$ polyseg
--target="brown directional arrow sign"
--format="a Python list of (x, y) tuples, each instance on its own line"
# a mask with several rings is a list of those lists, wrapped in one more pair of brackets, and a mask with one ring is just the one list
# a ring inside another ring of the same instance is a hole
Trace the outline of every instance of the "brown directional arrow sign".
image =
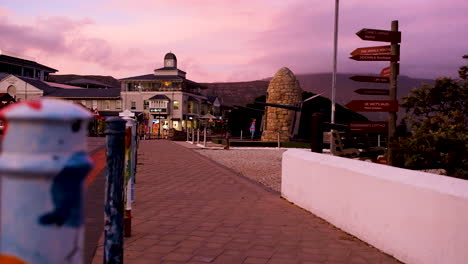
[(391, 71), (390, 67), (386, 67), (382, 69), (379, 75), (382, 77), (390, 77), (390, 73)]
[(361, 121), (359, 122), (352, 122), (352, 123), (348, 125), (350, 132), (355, 133), (361, 134), (374, 133), (384, 134), (388, 133), (388, 122), (384, 122), (378, 121), (374, 122), (370, 121)]
[(359, 61), (399, 61), (399, 56), (397, 55), (358, 55), (350, 57), (351, 59)]
[(386, 42), (399, 43), (401, 42), (401, 32), (395, 31), (396, 32), (384, 30), (370, 29), (363, 28), (355, 34), (358, 35), (361, 39), (365, 40)]
[(391, 55), (391, 46), (389, 45), (385, 46), (367, 47), (359, 48), (355, 49), (350, 55), (352, 56), (363, 55)]
[(349, 78), (352, 79), (350, 80), (361, 82), (365, 82), (382, 83), (389, 83), (389, 79), (388, 77), (384, 77), (366, 76), (353, 76)]
[(347, 104), (346, 103), (346, 107), (347, 107), (353, 111), (358, 112), (397, 112), (398, 110), (398, 101), (394, 100), (353, 100)]
[(362, 95), (389, 95), (389, 90), (387, 89), (358, 89), (353, 92), (355, 92)]

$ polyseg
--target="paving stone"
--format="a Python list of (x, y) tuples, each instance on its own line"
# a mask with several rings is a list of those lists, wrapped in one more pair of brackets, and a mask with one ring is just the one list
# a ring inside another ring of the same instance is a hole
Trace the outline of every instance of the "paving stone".
[[(398, 261), (374, 248), (334, 227), (321, 219), (291, 204), (278, 196), (247, 180), (190, 149), (169, 141), (161, 140), (140, 141), (136, 189), (136, 200), (132, 213), (135, 217), (132, 227), (133, 236), (125, 239), (126, 251), (125, 263), (194, 263), (248, 264), (253, 263), (283, 264), (296, 263), (354, 263), (358, 264), (377, 263), (399, 263)], [(102, 263), (102, 255), (95, 254), (94, 263)]]

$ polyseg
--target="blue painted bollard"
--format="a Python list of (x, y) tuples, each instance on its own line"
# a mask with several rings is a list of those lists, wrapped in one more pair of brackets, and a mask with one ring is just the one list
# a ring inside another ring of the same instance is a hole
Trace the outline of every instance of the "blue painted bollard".
[(104, 241), (104, 264), (116, 264), (123, 263), (123, 238), (124, 232), (123, 228), (124, 212), (124, 162), (125, 140), (125, 121), (117, 117), (106, 120), (107, 126), (106, 132), (107, 138), (107, 162), (105, 206)]
[(83, 212), (84, 181), (93, 164), (87, 154), (86, 136), (88, 123), (92, 115), (82, 107), (62, 100), (42, 99), (13, 104), (0, 111), (0, 119), (6, 121), (2, 150), (0, 154), (0, 178), (1, 182), (0, 199), (0, 263), (55, 264), (83, 264), (84, 221)]

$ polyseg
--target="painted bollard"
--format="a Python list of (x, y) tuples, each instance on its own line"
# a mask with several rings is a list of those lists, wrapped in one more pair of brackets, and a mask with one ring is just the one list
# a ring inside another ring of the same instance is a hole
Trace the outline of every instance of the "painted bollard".
[(134, 171), (134, 149), (135, 145), (134, 138), (134, 134), (136, 125), (136, 121), (130, 117), (124, 116), (122, 119), (126, 121), (125, 134), (125, 148), (124, 177), (124, 203), (125, 207), (124, 220), (124, 233), (126, 237), (131, 237), (131, 222), (132, 214), (131, 216), (132, 204), (132, 195)]
[(119, 118), (115, 117), (107, 120), (106, 139), (107, 150), (106, 154), (107, 158), (106, 186), (105, 195), (105, 210), (104, 233), (104, 264), (116, 264), (123, 263), (123, 242), (124, 200), (123, 196), (124, 190), (124, 167), (125, 135), (125, 121)]
[(0, 178), (1, 182), (0, 199), (0, 263), (55, 264), (83, 264), (84, 218), (83, 216), (84, 181), (93, 164), (87, 154), (87, 124), (92, 116), (90, 112), (79, 106), (62, 100), (50, 99), (41, 99), (13, 104), (0, 111), (0, 118), (6, 122), (2, 150), (0, 154)]
[(134, 119), (134, 124), (132, 128), (132, 173), (131, 177), (132, 181), (131, 188), (131, 198), (132, 204), (135, 200), (135, 191), (136, 175), (137, 155), (138, 142), (137, 139), (137, 124), (139, 124)]

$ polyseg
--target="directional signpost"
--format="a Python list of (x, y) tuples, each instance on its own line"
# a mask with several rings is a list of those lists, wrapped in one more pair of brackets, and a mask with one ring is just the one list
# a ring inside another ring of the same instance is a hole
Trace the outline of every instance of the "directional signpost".
[(353, 122), (348, 126), (349, 130), (353, 133), (362, 134), (374, 133), (381, 134), (386, 134), (388, 131), (388, 124), (387, 122), (383, 122), (377, 121), (379, 122), (366, 121), (362, 121), (364, 122)]
[(400, 43), (401, 41), (401, 32), (395, 31), (380, 30), (372, 29), (363, 29), (356, 33), (362, 40), (378, 41), (396, 43)]
[(391, 46), (389, 45), (385, 45), (387, 46), (382, 46), (368, 47), (358, 48), (351, 52), (351, 56), (364, 55), (391, 55)]
[(358, 89), (353, 92), (355, 92), (362, 95), (389, 95), (389, 90), (387, 89)]
[(389, 78), (390, 77), (390, 73), (391, 71), (390, 67), (386, 67), (382, 69), (379, 75), (381, 77), (385, 77)]
[(399, 56), (395, 55), (356, 55), (349, 58), (351, 59), (359, 61), (399, 61)]
[[(394, 139), (396, 127), (396, 113), (398, 110), (398, 103), (396, 95), (397, 87), (397, 78), (399, 66), (400, 54), (399, 44), (401, 41), (401, 32), (398, 31), (398, 21), (392, 21), (391, 26), (391, 30), (368, 29), (366, 28), (362, 29), (356, 33), (362, 40), (388, 42), (392, 45), (370, 47), (366, 47), (355, 49), (351, 54), (350, 59), (358, 61), (389, 61), (391, 66), (382, 69), (378, 77), (374, 76), (353, 76), (349, 79), (360, 82), (385, 83), (389, 83), (389, 90), (379, 89), (359, 89), (354, 92), (366, 95), (389, 95), (389, 100), (354, 100), (345, 105), (353, 111), (370, 112), (389, 112), (388, 133), (389, 143)], [(387, 154), (388, 160), (388, 164), (393, 165), (393, 150), (389, 145)]]
[(398, 101), (394, 100), (352, 100), (352, 101), (345, 105), (347, 107), (353, 111), (358, 112), (397, 112), (398, 110)]
[(353, 76), (349, 79), (359, 82), (365, 82), (382, 83), (389, 83), (389, 78), (382, 77), (368, 76)]

